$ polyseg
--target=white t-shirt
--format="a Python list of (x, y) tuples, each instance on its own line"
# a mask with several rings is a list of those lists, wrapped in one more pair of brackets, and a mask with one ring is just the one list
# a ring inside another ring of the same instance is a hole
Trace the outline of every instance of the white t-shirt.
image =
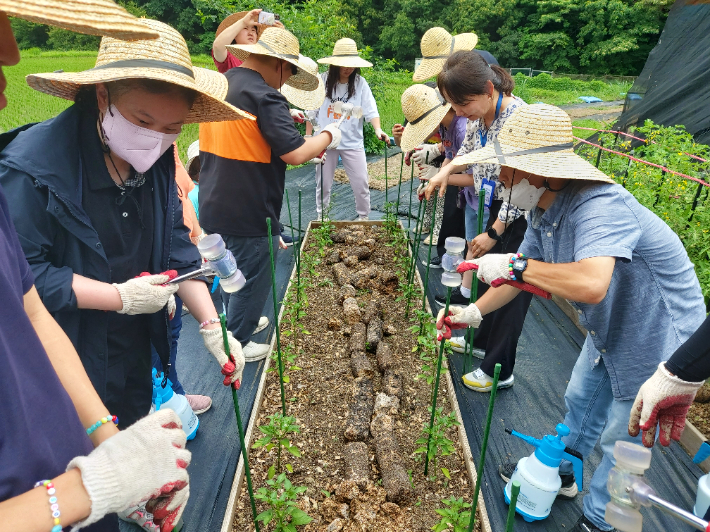
[[(333, 90), (333, 97), (329, 98), (327, 94), (318, 114), (318, 124), (321, 129), (329, 124), (336, 122), (341, 116), (333, 113), (333, 106), (336, 101), (351, 103), (355, 106), (362, 107), (363, 116), (360, 120), (349, 116), (340, 126), (342, 138), (338, 149), (349, 150), (364, 150), (363, 131), (364, 121), (379, 117), (377, 106), (367, 81), (359, 74), (355, 81), (355, 90), (353, 96), (348, 99), (348, 84), (337, 83)], [(328, 73), (324, 71), (321, 75), (325, 84)]]

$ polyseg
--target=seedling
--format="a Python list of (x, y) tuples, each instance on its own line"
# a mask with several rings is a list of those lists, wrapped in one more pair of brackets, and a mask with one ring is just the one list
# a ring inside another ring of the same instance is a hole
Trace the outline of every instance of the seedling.
[[(455, 447), (454, 442), (446, 437), (447, 430), (451, 427), (459, 425), (454, 411), (447, 415), (443, 415), (443, 407), (436, 408), (433, 424), (424, 427), (422, 431), (422, 435), (415, 443), (420, 446), (413, 452), (418, 455), (417, 460), (421, 460), (422, 455), (431, 466), (432, 476), (430, 480), (436, 479), (436, 465), (438, 458), (447, 456), (455, 452)], [(429, 410), (431, 413), (431, 406)]]
[(267, 480), (267, 487), (258, 488), (255, 497), (269, 506), (269, 509), (259, 514), (256, 518), (266, 526), (273, 521), (274, 525), (273, 532), (295, 532), (297, 526), (305, 525), (311, 522), (312, 518), (297, 506), (298, 495), (308, 490), (305, 486), (293, 486), (283, 472), (278, 477)]
[[(284, 370), (292, 371), (297, 371), (303, 369), (295, 364), (300, 353), (294, 352), (295, 347), (291, 344), (288, 344), (282, 349), (281, 360), (284, 365)], [(279, 371), (276, 365), (279, 363), (277, 353), (271, 353), (271, 359), (275, 364), (268, 369), (267, 372)], [(283, 374), (283, 382), (287, 384), (290, 382), (290, 376), (284, 371)], [(292, 403), (294, 398), (291, 398)]]
[[(300, 428), (296, 423), (295, 417), (291, 416), (284, 417), (279, 412), (278, 413), (268, 416), (269, 422), (257, 428), (265, 435), (253, 444), (252, 448), (256, 449), (264, 447), (267, 452), (277, 446), (277, 459), (276, 466), (271, 466), (268, 471), (268, 478), (272, 479), (276, 473), (281, 474), (281, 452), (282, 448), (291, 454), (296, 457), (301, 457), (300, 449), (291, 443), (288, 437), (289, 434), (300, 433)], [(291, 464), (286, 464), (287, 469), (292, 470)]]
[(449, 499), (443, 499), (442, 502), (446, 507), (435, 511), (442, 517), (439, 523), (432, 527), (433, 532), (442, 532), (449, 529), (453, 532), (465, 532), (467, 524), (470, 518), (470, 513), (471, 504), (464, 502), (462, 497), (457, 499), (453, 497)]

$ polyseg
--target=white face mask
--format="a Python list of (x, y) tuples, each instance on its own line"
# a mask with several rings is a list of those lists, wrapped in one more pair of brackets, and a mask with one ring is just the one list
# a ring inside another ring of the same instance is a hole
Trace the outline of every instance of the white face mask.
[(155, 163), (176, 140), (180, 134), (166, 134), (141, 127), (132, 123), (122, 116), (115, 105), (111, 105), (109, 111), (104, 114), (102, 125), (105, 136), (105, 140), (111, 151), (127, 162), (139, 173), (144, 173), (152, 167)]
[(538, 188), (534, 186), (526, 178), (517, 183), (512, 186), (512, 192), (503, 195), (512, 205), (514, 205), (520, 209), (528, 211), (531, 210), (535, 207), (546, 190), (544, 187)]

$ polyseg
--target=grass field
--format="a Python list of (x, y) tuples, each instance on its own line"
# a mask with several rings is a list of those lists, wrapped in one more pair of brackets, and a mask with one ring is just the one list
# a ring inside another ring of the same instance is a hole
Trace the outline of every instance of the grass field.
[[(28, 123), (42, 121), (57, 115), (69, 106), (71, 102), (34, 91), (26, 83), (24, 78), (29, 74), (63, 70), (67, 72), (87, 70), (94, 66), (96, 54), (92, 52), (42, 52), (32, 50), (23, 52), (22, 60), (17, 66), (2, 68), (8, 82), (6, 93), (8, 100), (8, 107), (0, 113), (0, 132)], [(541, 101), (557, 105), (578, 101), (577, 96), (597, 96), (605, 100), (621, 99), (620, 93), (628, 90), (628, 85), (614, 83), (608, 84), (600, 81), (586, 82), (550, 77), (522, 78), (519, 74), (516, 78), (517, 86), (515, 93), (529, 103)], [(371, 86), (377, 101), (384, 131), (390, 131), (393, 124), (402, 122), (400, 98), (405, 89), (412, 84), (411, 73), (403, 72), (384, 72), (365, 68), (363, 73)], [(198, 127), (195, 123), (184, 126), (178, 144), (181, 157), (185, 160), (187, 148), (198, 136)], [(211, 57), (203, 54), (192, 57), (195, 66), (214, 69)], [(579, 121), (589, 128), (588, 121)]]

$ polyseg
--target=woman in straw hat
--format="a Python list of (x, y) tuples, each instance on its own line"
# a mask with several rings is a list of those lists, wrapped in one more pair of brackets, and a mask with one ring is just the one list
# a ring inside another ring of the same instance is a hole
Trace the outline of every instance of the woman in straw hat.
[[(526, 103), (511, 94), (515, 84), (508, 73), (500, 67), (488, 65), (476, 51), (458, 51), (447, 59), (437, 79), (440, 91), (458, 115), (468, 119), (466, 137), (458, 153), (458, 157), (482, 148), (495, 139), (514, 110)], [(425, 195), (430, 196), (437, 187), (441, 197), (445, 192), (448, 184), (464, 186), (466, 225), (466, 235), (469, 242), (468, 258), (478, 258), (486, 253), (515, 252), (522, 241), (526, 228), (526, 222), (521, 210), (510, 206), (505, 200), (502, 184), (497, 181), (501, 166), (495, 164), (477, 165), (472, 168), (473, 187), (468, 177), (462, 180), (459, 173), (466, 167), (452, 164), (443, 168), (430, 182)], [(479, 368), (464, 376), (463, 384), (475, 391), (488, 392), (492, 386), (492, 376), (496, 362), (502, 365), (499, 388), (512, 386), (517, 344), (532, 295), (527, 293), (485, 319), (483, 325), (476, 333), (474, 353), (483, 360)], [(465, 305), (469, 303), (472, 275), (471, 271), (465, 275), (461, 287), (452, 293), (452, 304)], [(485, 208), (483, 213), (478, 212), (478, 192), (483, 189), (486, 193), (485, 205), (490, 214), (483, 233), (477, 236), (478, 216), (486, 217)], [(478, 290), (479, 297), (488, 287), (479, 281)], [(445, 298), (441, 294), (435, 299), (442, 307), (445, 303)], [(505, 327), (506, 333), (501, 335), (501, 327)]]
[[(178, 285), (165, 285), (168, 269), (186, 273), (199, 268), (201, 260), (195, 246), (190, 242), (177, 192), (173, 146), (183, 124), (213, 120), (239, 120), (247, 115), (224, 101), (227, 81), (218, 73), (192, 67), (186, 44), (179, 32), (159, 21), (144, 21), (161, 36), (157, 39), (126, 42), (104, 37), (95, 68), (83, 72), (28, 75), (31, 87), (48, 94), (75, 100), (76, 104), (55, 118), (15, 134), (16, 138), (4, 149), (0, 167), (0, 180), (11, 201), (13, 219), (22, 239), (23, 248), (41, 287), (40, 296), (74, 343), (94, 385), (108, 407), (127, 426), (146, 414), (151, 404), (150, 347), (152, 342), (168, 373), (170, 348), (166, 322), (173, 293), (177, 292), (203, 327), (201, 331), (207, 349), (214, 355), (227, 376), (226, 383), (239, 383), (243, 361), (238, 343), (231, 339), (236, 365), (225, 354), (215, 310), (204, 281), (187, 281)], [(145, 272), (155, 274), (135, 278)]]
[[(358, 220), (368, 220), (370, 209), (370, 194), (368, 184), (368, 176), (364, 145), (363, 126), (365, 120), (372, 124), (379, 139), (389, 143), (389, 136), (382, 130), (377, 106), (367, 81), (360, 74), (360, 67), (372, 67), (371, 63), (359, 57), (355, 41), (344, 37), (335, 43), (332, 55), (319, 59), (317, 63), (330, 65), (328, 71), (321, 75), (325, 88), (325, 101), (320, 107), (318, 115), (318, 124), (325, 125), (336, 123), (341, 115), (334, 112), (334, 102), (349, 103), (362, 109), (362, 118), (348, 117), (340, 126), (342, 140), (337, 150), (330, 150), (323, 165), (316, 166), (316, 204), (319, 219), (323, 210), (327, 211), (330, 200), (330, 193), (338, 160), (342, 159), (344, 167), (354, 193)], [(307, 124), (306, 133), (310, 135), (311, 125)]]
[[(155, 521), (162, 531), (171, 530), (180, 517), (189, 493), (187, 467), (190, 461), (179, 419), (171, 410), (161, 410), (119, 433), (108, 410), (94, 389), (70, 340), (45, 308), (34, 285), (34, 275), (26, 260), (8, 211), (8, 204), (0, 187), (0, 271), (0, 298), (4, 302), (0, 309), (0, 363), (0, 518), (3, 528), (16, 531), (59, 531), (69, 525), (102, 532), (119, 530), (115, 513), (152, 497), (150, 508), (156, 512)], [(112, 2), (105, 0), (42, 0), (41, 7), (33, 1), (0, 0), (0, 66), (18, 63), (19, 55), (7, 15), (95, 34), (109, 34), (123, 38), (157, 37), (157, 33)], [(42, 478), (52, 479), (33, 489), (33, 484)], [(0, 96), (5, 86), (4, 79), (0, 79)], [(7, 139), (0, 137), (0, 145), (4, 146)]]
[[(510, 279), (525, 282), (569, 300), (579, 313), (580, 323), (589, 331), (565, 393), (566, 416), (564, 422), (572, 431), (563, 440), (567, 446), (587, 457), (599, 439), (604, 456), (593, 475), (588, 495), (584, 499), (584, 512), (572, 532), (594, 532), (612, 529), (604, 519), (606, 503), (611, 499), (606, 486), (609, 472), (615, 462), (613, 452), (615, 441), (641, 442), (638, 425), (628, 432), (630, 413), (641, 384), (702, 324), (706, 310), (697, 276), (679, 237), (658, 217), (640, 204), (631, 194), (574, 152), (571, 118), (558, 107), (542, 104), (520, 107), (510, 116), (498, 137), (487, 146), (456, 159), (451, 164), (473, 164), (495, 161), (502, 166), (500, 177), (511, 203), (530, 213), (530, 224), (518, 253), (489, 254), (464, 266), (477, 268), (479, 279), (486, 283)], [(506, 284), (486, 292), (473, 306), (455, 309), (443, 324), (479, 326), (481, 317), (519, 296), (520, 291)], [(563, 481), (560, 496), (567, 498), (577, 495), (571, 463), (564, 461), (559, 470)], [(545, 379), (567, 377), (542, 370), (535, 384), (545, 388)], [(512, 463), (501, 466), (500, 473), (507, 481), (516, 466)], [(645, 433), (646, 444), (653, 444), (654, 432)]]

